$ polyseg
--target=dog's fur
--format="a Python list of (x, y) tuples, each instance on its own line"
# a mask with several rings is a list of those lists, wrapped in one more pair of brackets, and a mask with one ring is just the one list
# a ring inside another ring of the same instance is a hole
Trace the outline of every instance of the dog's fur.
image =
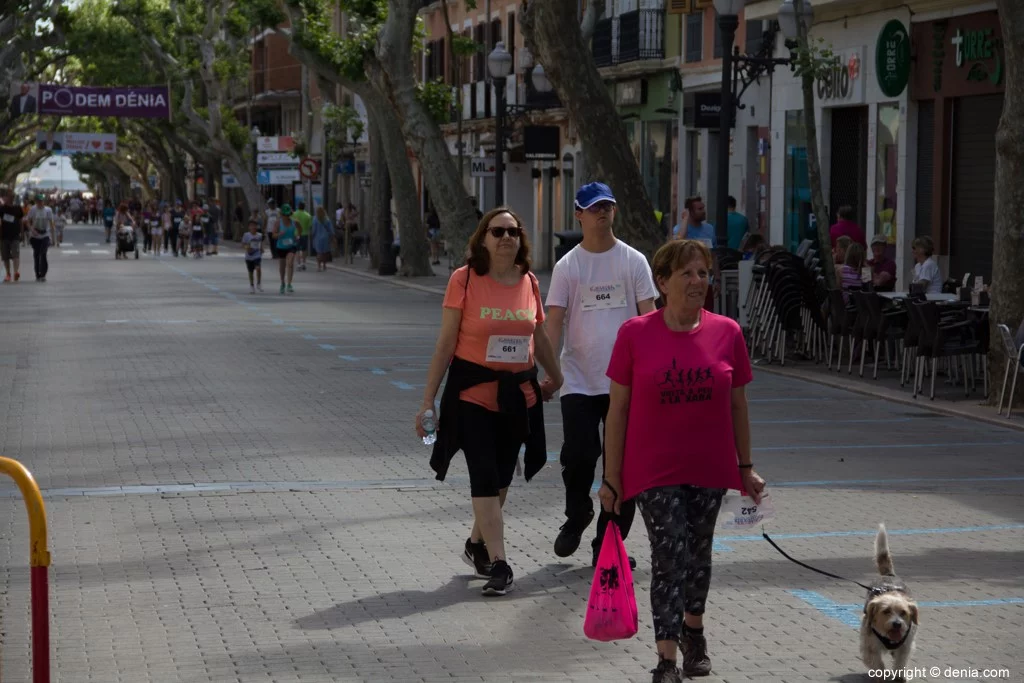
[[(889, 653), (893, 656), (893, 670), (905, 670), (913, 650), (919, 615), (918, 607), (911, 597), (905, 585), (895, 574), (884, 524), (880, 524), (875, 543), (875, 561), (881, 578), (872, 584), (872, 588), (867, 597), (860, 632), (860, 652), (863, 663), (870, 670), (886, 669), (882, 654)], [(907, 636), (900, 646), (891, 650), (887, 649), (875, 632), (895, 643)]]

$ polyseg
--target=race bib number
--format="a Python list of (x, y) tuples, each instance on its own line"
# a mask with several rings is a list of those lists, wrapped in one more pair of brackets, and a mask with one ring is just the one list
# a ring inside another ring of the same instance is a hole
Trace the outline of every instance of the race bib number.
[(613, 282), (587, 285), (583, 286), (582, 301), (582, 311), (588, 311), (623, 308), (627, 306), (625, 284), (619, 281)]
[(3, 222), (7, 222), (11, 223), (15, 222), (14, 216), (10, 214), (4, 214), (3, 217)]
[(527, 363), (529, 359), (529, 348), (530, 336), (492, 335), (489, 339), (487, 350), (486, 361), (494, 363)]
[(718, 516), (719, 526), (724, 529), (746, 529), (751, 528), (764, 521), (774, 518), (775, 513), (771, 498), (767, 492), (763, 492), (760, 504), (755, 503), (751, 497), (732, 494), (728, 495), (723, 502)]
[(200, 220), (202, 224), (206, 224), (209, 222), (209, 218), (207, 216), (203, 216)]

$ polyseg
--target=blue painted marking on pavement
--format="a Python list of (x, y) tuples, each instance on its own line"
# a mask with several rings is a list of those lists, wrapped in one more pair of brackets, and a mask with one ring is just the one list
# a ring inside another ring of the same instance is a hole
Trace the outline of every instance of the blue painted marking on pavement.
[(262, 312), (258, 315), (265, 317), (270, 317), (273, 315), (269, 312)]
[(310, 341), (316, 340), (317, 338), (316, 336), (309, 334), (303, 334), (303, 339)]
[(836, 619), (846, 625), (859, 629), (861, 620), (856, 611), (833, 601), (822, 595), (813, 591), (801, 590), (789, 590), (788, 593), (800, 599), (829, 617)]
[(351, 362), (355, 362), (361, 359), (352, 356), (344, 355), (338, 355), (338, 358), (344, 360)]
[[(849, 603), (838, 603), (816, 592), (796, 589), (786, 591), (824, 614), (854, 628), (860, 627), (863, 604)], [(918, 606), (924, 608), (955, 608), (997, 606), (1024, 604), (1024, 598), (1017, 597), (975, 600), (935, 601), (917, 602)]]
[(289, 327), (284, 331), (289, 332), (296, 332), (300, 331), (300, 329), (296, 327)]
[(280, 319), (272, 319), (272, 324), (277, 325), (283, 325), (284, 321)]
[[(1011, 531), (1024, 530), (1024, 524), (1005, 524), (1001, 525), (910, 529), (886, 529), (890, 536), (984, 532)], [(877, 529), (864, 530), (834, 531), (772, 534), (772, 538), (776, 540), (818, 538), (853, 537), (874, 537), (877, 533)], [(718, 535), (714, 541), (714, 549), (723, 552), (728, 552), (733, 549), (727, 544), (738, 542), (759, 542), (763, 540), (762, 535)]]
[(912, 421), (915, 418), (884, 418), (882, 419), (853, 419), (845, 420), (823, 419), (806, 419), (784, 420), (751, 420), (751, 424), (827, 424), (850, 423), (899, 423)]
[(779, 482), (772, 482), (773, 487), (831, 486), (844, 486), (882, 484), (926, 483), (971, 482), (1007, 482), (1024, 481), (1024, 476), (1008, 476), (1004, 477), (962, 477), (940, 478), (903, 478), (881, 479), (839, 480), (826, 480)]
[(371, 373), (375, 375), (386, 375), (387, 373), (388, 372), (380, 368), (371, 368)]
[(1024, 441), (992, 441), (988, 442), (957, 442), (935, 443), (903, 444), (870, 444), (818, 445), (800, 445), (757, 447), (752, 450), (759, 452), (764, 452), (798, 450), (869, 450), (894, 449), (943, 448), (967, 446), (971, 447), (984, 446), (1024, 446)]
[(332, 351), (337, 350), (337, 347), (333, 345), (329, 344), (319, 344), (319, 348), (320, 348), (326, 351)]
[(391, 381), (391, 384), (396, 387), (403, 390), (412, 390), (415, 388), (414, 386), (401, 381)]

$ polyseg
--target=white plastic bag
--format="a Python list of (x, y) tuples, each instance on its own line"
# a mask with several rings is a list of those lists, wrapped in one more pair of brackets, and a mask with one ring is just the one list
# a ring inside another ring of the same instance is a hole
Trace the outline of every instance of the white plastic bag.
[(770, 494), (766, 490), (762, 494), (760, 504), (755, 503), (751, 497), (743, 496), (730, 492), (723, 501), (718, 518), (720, 528), (727, 529), (747, 529), (752, 528), (764, 521), (774, 518), (775, 513)]

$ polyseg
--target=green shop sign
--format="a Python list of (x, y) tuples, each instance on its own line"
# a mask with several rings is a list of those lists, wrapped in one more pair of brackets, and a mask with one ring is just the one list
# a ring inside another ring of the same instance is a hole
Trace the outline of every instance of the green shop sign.
[(909, 81), (911, 65), (910, 36), (907, 30), (900, 20), (891, 20), (885, 24), (878, 37), (876, 48), (876, 72), (879, 85), (884, 95), (888, 97), (896, 97), (903, 93)]
[(990, 27), (976, 30), (965, 30), (957, 29), (951, 41), (955, 49), (955, 62), (957, 69), (968, 66), (967, 81), (982, 82), (987, 80), (993, 85), (998, 85), (1002, 82), (1003, 70), (1002, 56), (1000, 54), (1001, 40)]

